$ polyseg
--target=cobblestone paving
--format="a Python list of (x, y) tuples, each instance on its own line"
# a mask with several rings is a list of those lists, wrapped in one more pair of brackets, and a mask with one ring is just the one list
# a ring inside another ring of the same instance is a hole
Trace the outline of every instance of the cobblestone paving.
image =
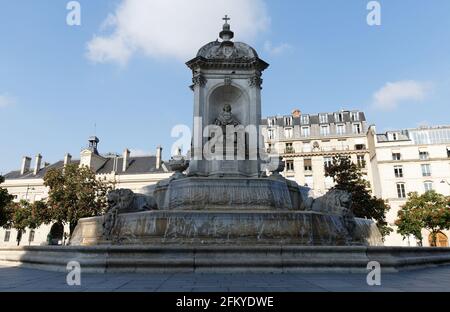
[(18, 267), (6, 267), (0, 266), (0, 292), (23, 291), (29, 292), (38, 291), (102, 291), (127, 292), (131, 291), (146, 292), (260, 292), (279, 292), (292, 291), (296, 292), (355, 291), (371, 292), (376, 291), (400, 292), (409, 291), (428, 291), (435, 292), (450, 291), (450, 266), (414, 270), (397, 273), (382, 273), (381, 286), (367, 286), (365, 274), (323, 273), (269, 274), (184, 274), (81, 274), (81, 286), (68, 286), (66, 282), (66, 274)]

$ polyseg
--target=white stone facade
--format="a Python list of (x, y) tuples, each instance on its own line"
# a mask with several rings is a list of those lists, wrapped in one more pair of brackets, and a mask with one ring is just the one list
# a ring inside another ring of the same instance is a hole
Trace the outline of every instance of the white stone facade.
[[(88, 166), (97, 173), (97, 178), (107, 182), (114, 183), (114, 187), (118, 189), (122, 188), (129, 189), (137, 193), (141, 192), (144, 187), (154, 184), (163, 179), (169, 178), (172, 174), (167, 169), (160, 157), (155, 156), (133, 157), (126, 149), (122, 158), (116, 155), (100, 156), (95, 148), (91, 146), (81, 151), (80, 156), (80, 160), (71, 161), (71, 157), (68, 153), (64, 160), (51, 165), (41, 167), (29, 168), (29, 165), (25, 166), (25, 170), (10, 173), (5, 176), (6, 180), (1, 186), (7, 189), (10, 194), (14, 196), (14, 201), (27, 200), (31, 202), (41, 200), (45, 200), (48, 196), (48, 188), (44, 186), (43, 176), (48, 168), (59, 168), (63, 167), (65, 163), (74, 163)], [(53, 225), (53, 224), (39, 226), (35, 231), (28, 229), (22, 235), (20, 246), (39, 245), (47, 245), (47, 237)], [(17, 246), (17, 238), (18, 234), (17, 230), (0, 228), (0, 247), (8, 247)], [(63, 232), (69, 233), (69, 226), (65, 225)], [(25, 164), (30, 164), (29, 157), (24, 157)], [(161, 155), (161, 149), (159, 146), (155, 155)], [(52, 242), (61, 244), (64, 243), (64, 239)], [(124, 160), (128, 163), (124, 165)], [(90, 143), (95, 142), (90, 140)]]
[[(408, 193), (415, 192), (422, 194), (426, 191), (432, 189), (446, 196), (450, 196), (450, 126), (390, 131), (384, 134), (376, 134), (375, 126), (371, 126), (368, 133), (371, 155), (371, 166), (376, 169), (373, 180), (375, 193), (377, 196), (387, 200), (391, 208), (387, 215), (387, 220), (394, 231), (386, 240), (385, 244), (395, 246), (416, 246), (418, 242), (412, 237), (405, 239), (396, 233), (395, 221), (399, 210), (406, 202)], [(423, 246), (429, 246), (429, 233), (423, 230)], [(444, 235), (449, 237), (450, 232), (445, 230)]]
[(364, 113), (356, 111), (341, 111), (333, 113), (309, 114), (302, 114), (296, 109), (292, 115), (271, 117), (262, 121), (266, 128), (265, 143), (267, 151), (271, 154), (278, 153), (286, 163), (284, 176), (295, 181), (300, 185), (311, 187), (317, 194), (324, 194), (334, 186), (333, 179), (325, 176), (325, 165), (332, 161), (333, 156), (342, 155), (349, 155), (355, 163), (360, 163), (368, 180), (372, 183), (372, 171), (369, 154), (367, 136), (367, 128)]

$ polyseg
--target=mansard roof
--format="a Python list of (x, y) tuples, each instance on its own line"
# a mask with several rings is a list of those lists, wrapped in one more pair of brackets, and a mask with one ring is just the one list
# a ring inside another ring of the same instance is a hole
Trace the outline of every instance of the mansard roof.
[[(128, 166), (125, 172), (122, 171), (123, 157), (115, 157), (107, 156), (104, 163), (96, 172), (96, 174), (109, 174), (114, 172), (119, 175), (147, 174), (152, 173), (159, 173), (170, 172), (170, 170), (165, 166), (164, 161), (160, 169), (156, 169), (156, 156), (129, 157)], [(24, 174), (22, 176), (20, 170), (10, 172), (4, 175), (5, 180), (20, 179), (42, 179), (49, 170), (54, 168), (56, 169), (63, 168), (64, 164), (64, 160), (60, 160), (39, 170), (36, 176), (32, 169)], [(70, 164), (79, 164), (80, 160), (72, 160)]]

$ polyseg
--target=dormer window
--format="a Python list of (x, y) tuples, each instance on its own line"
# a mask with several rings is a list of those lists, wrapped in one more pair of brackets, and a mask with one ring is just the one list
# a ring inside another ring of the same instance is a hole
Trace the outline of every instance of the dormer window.
[(328, 123), (328, 114), (319, 114), (319, 120), (321, 124)]
[(354, 121), (359, 121), (359, 112), (353, 112), (351, 114), (353, 122)]
[(292, 126), (292, 117), (288, 116), (289, 117), (285, 117), (284, 120), (285, 126)]
[(335, 116), (336, 122), (344, 122), (344, 114), (342, 113), (336, 113)]
[(301, 118), (301, 123), (304, 124), (309, 124), (310, 122), (309, 115), (302, 115)]
[(268, 126), (275, 126), (276, 124), (276, 118), (268, 118)]
[(391, 133), (388, 136), (388, 137), (391, 141), (395, 141), (399, 140), (399, 133), (395, 132)]

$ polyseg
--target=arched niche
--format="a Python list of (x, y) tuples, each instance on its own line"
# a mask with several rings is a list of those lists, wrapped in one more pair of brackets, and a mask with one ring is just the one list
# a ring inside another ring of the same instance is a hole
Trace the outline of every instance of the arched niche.
[(214, 89), (213, 89), (208, 98), (208, 118), (207, 122), (211, 125), (215, 122), (216, 118), (222, 113), (224, 105), (228, 103), (231, 107), (233, 116), (238, 120), (240, 124), (246, 126), (249, 122), (249, 97), (247, 93), (239, 87), (232, 85), (221, 85)]

